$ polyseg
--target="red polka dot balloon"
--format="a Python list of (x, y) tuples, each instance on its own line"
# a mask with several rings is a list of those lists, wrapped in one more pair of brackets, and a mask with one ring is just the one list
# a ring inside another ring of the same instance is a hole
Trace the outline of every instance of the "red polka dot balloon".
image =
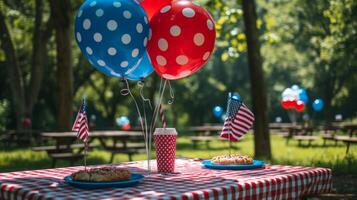
[(206, 10), (193, 2), (185, 0), (178, 0), (164, 6), (153, 16), (150, 22), (152, 33), (149, 37), (148, 52), (155, 70), (162, 78), (169, 80), (174, 80), (186, 77), (192, 74), (202, 67), (205, 64), (212, 53), (215, 42), (215, 28), (214, 21)]

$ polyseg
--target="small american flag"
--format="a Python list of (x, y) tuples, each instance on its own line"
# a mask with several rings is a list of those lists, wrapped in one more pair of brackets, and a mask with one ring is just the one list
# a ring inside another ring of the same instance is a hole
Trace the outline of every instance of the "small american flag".
[(225, 120), (223, 128), (220, 137), (228, 139), (232, 141), (238, 141), (243, 135), (247, 133), (252, 126), (254, 121), (254, 115), (247, 107), (242, 101), (229, 97), (227, 111), (227, 116)]
[(84, 98), (80, 109), (78, 113), (75, 121), (71, 130), (77, 132), (77, 137), (84, 142), (86, 142), (88, 141), (89, 133), (88, 122), (86, 112), (86, 107), (85, 100)]

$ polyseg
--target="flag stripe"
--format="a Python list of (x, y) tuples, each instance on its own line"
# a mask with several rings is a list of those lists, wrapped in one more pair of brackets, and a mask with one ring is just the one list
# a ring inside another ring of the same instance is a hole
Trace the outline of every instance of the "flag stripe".
[(248, 130), (250, 128), (250, 124), (252, 123), (244, 119), (240, 118), (237, 119), (235, 119), (234, 122), (235, 124), (239, 124), (247, 128)]
[(249, 123), (248, 125), (244, 120), (245, 119), (241, 120), (243, 119), (235, 119), (233, 123), (238, 126), (242, 126), (242, 128), (244, 128), (248, 130), (250, 129)]
[(249, 116), (249, 117), (254, 118), (254, 114), (250, 111), (244, 106), (242, 106), (241, 109), (241, 111)]

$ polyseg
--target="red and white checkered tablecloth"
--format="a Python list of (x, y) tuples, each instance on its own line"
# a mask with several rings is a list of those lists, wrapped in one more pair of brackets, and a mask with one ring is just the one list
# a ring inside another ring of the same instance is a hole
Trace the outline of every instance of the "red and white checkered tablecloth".
[[(263, 169), (237, 171), (229, 170), (215, 170), (203, 168), (200, 162), (187, 159), (176, 159), (176, 173), (169, 175), (162, 175), (155, 173), (148, 176), (139, 184), (133, 187), (125, 188), (113, 188), (89, 190), (77, 189), (66, 184), (63, 180), (64, 177), (84, 167), (74, 167), (4, 173), (0, 174), (1, 199), (300, 199), (302, 196), (329, 192), (332, 187), (332, 178), (331, 169), (295, 166), (268, 165)], [(129, 168), (133, 172), (146, 174), (145, 161), (121, 164), (116, 166)], [(153, 170), (155, 170), (156, 162), (152, 161)]]

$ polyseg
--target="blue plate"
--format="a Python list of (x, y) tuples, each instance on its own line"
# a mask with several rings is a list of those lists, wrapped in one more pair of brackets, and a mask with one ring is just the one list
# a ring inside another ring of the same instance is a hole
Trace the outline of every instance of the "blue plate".
[(128, 187), (133, 186), (137, 184), (143, 179), (144, 179), (144, 176), (140, 174), (131, 174), (131, 178), (129, 180), (125, 181), (121, 181), (101, 182), (92, 182), (76, 181), (72, 180), (72, 177), (70, 176), (66, 176), (64, 179), (65, 182), (74, 187), (84, 189), (92, 189), (105, 188), (109, 188)]
[(213, 169), (226, 170), (245, 170), (256, 169), (264, 167), (264, 162), (259, 160), (255, 160), (254, 159), (253, 164), (247, 165), (228, 165), (212, 164), (210, 160), (206, 160), (201, 163), (207, 168)]

